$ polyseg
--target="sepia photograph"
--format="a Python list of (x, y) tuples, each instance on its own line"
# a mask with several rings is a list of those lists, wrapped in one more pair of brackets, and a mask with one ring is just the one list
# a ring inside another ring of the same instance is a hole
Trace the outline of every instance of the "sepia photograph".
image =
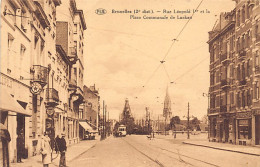
[(260, 0), (0, 0), (1, 5), (0, 16), (0, 167), (260, 167)]

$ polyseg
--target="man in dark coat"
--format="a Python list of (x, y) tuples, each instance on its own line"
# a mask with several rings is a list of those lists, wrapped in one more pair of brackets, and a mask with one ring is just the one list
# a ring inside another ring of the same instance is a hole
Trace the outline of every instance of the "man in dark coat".
[(57, 137), (55, 139), (55, 147), (56, 155), (60, 150), (59, 145), (60, 141), (60, 138), (58, 134)]
[(24, 141), (23, 128), (18, 135), (17, 140), (17, 162), (19, 163), (23, 162), (21, 160), (23, 156), (24, 152)]
[(60, 162), (59, 167), (66, 167), (66, 162), (65, 153), (67, 150), (66, 142), (65, 138), (65, 134), (64, 133), (60, 134), (62, 135), (62, 138), (60, 138), (58, 146), (59, 146), (60, 154), (61, 154), (60, 157)]

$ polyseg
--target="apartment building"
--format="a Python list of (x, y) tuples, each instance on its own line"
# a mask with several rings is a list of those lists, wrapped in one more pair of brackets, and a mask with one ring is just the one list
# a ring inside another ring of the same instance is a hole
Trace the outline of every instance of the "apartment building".
[(259, 99), (258, 66), (259, 62), (258, 57), (258, 40), (257, 42), (258, 29), (259, 1), (248, 0), (248, 1), (237, 0), (234, 10), (230, 12), (220, 14), (218, 23), (209, 34), (209, 42), (208, 40), (210, 56), (210, 86), (209, 90), (210, 100), (210, 106), (208, 112), (210, 126), (209, 133), (209, 141), (225, 142), (243, 145), (255, 145), (259, 144), (259, 137), (260, 133), (259, 128)]

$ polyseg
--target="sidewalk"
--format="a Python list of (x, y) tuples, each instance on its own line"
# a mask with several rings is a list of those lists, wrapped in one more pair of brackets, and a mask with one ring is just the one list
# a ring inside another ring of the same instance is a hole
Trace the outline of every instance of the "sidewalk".
[[(99, 135), (96, 140), (83, 140), (76, 144), (68, 146), (66, 154), (66, 160), (68, 166), (68, 163), (86, 152), (91, 148), (95, 146), (100, 140), (100, 139)], [(33, 157), (29, 157), (28, 159), (22, 159), (23, 163), (10, 163), (10, 167), (42, 167), (42, 157), (41, 155), (37, 155)], [(59, 163), (60, 155), (55, 153), (53, 155), (54, 160), (52, 162), (49, 166), (50, 167), (58, 167), (59, 165)]]
[(227, 143), (209, 142), (207, 138), (207, 134), (203, 133), (204, 134), (194, 135), (190, 135), (190, 139), (187, 139), (187, 134), (177, 134), (176, 140), (172, 135), (163, 136), (165, 135), (158, 135), (154, 137), (160, 139), (165, 139), (175, 143), (180, 143), (192, 145), (197, 146), (204, 147), (221, 150), (226, 151), (235, 152), (243, 154), (251, 155), (256, 156), (260, 156), (260, 147), (256, 146), (248, 146), (236, 145)]
[(215, 149), (227, 151), (240, 153), (250, 155), (256, 156), (260, 156), (260, 147), (254, 146), (247, 146), (235, 145), (227, 143), (224, 143), (210, 142), (207, 140), (203, 140), (198, 141), (194, 140), (186, 140), (182, 142), (184, 143), (182, 144), (187, 144), (197, 146), (210, 148)]

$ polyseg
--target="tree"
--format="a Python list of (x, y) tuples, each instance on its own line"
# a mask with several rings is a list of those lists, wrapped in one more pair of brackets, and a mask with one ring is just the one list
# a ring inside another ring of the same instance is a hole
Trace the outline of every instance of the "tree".
[(171, 128), (175, 127), (176, 124), (180, 124), (180, 117), (179, 116), (175, 116), (171, 118), (170, 122), (170, 126)]
[(197, 117), (194, 117), (191, 121), (191, 126), (194, 130), (195, 127), (197, 130), (198, 125), (199, 127), (200, 122)]
[(206, 115), (205, 114), (202, 118), (202, 123), (208, 124), (208, 116)]

